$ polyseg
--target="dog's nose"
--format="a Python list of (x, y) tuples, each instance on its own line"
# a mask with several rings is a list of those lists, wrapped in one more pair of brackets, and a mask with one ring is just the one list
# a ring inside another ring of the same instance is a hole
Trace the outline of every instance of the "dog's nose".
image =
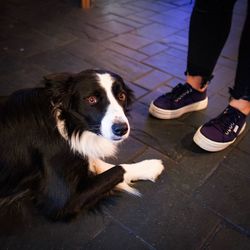
[(126, 134), (128, 130), (128, 126), (127, 123), (122, 122), (124, 123), (119, 122), (121, 123), (114, 123), (112, 126), (112, 130), (113, 134), (117, 136), (121, 136)]

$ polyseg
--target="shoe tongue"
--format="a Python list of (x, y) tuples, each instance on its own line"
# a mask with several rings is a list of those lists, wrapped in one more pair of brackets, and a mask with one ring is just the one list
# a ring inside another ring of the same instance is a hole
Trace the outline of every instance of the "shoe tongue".
[[(185, 85), (187, 84), (178, 83), (180, 84), (178, 84), (174, 87), (170, 93), (172, 95), (174, 96), (172, 97), (178, 96), (178, 95), (183, 93), (184, 92), (188, 90), (188, 86)], [(168, 94), (167, 92), (166, 94)]]

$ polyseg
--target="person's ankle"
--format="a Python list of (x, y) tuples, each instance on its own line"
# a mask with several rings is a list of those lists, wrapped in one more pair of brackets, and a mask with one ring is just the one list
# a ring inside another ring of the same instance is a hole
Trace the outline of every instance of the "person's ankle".
[(242, 99), (231, 99), (231, 102), (230, 100), (229, 105), (237, 109), (241, 112), (246, 115), (246, 116), (250, 114), (250, 101), (249, 101)]
[(187, 75), (186, 80), (186, 81), (191, 87), (200, 92), (202, 92), (206, 91), (208, 84), (207, 84), (203, 87), (201, 87), (202, 77), (200, 76), (193, 76)]

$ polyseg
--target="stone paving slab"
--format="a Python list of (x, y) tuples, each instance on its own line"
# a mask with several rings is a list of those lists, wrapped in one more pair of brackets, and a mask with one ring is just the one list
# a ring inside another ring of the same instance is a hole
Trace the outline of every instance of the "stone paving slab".
[(52, 51), (47, 51), (43, 53), (39, 54), (37, 54), (34, 56), (29, 58), (29, 62), (33, 63), (50, 72), (72, 72), (76, 73), (82, 71), (83, 68), (91, 68), (91, 65), (85, 61), (80, 58), (75, 57), (68, 53), (62, 50), (54, 50)]
[(149, 39), (148, 38), (144, 38), (135, 34), (122, 34), (124, 35), (119, 35), (112, 40), (120, 44), (133, 49), (138, 49), (153, 42)]
[(103, 68), (108, 69), (117, 73), (124, 76), (125, 79), (132, 81), (147, 73), (153, 69), (143, 64), (137, 62), (133, 60), (115, 52), (110, 50), (105, 50), (99, 54), (98, 59), (97, 61), (97, 58), (93, 59), (93, 62), (97, 62), (98, 66)]
[[(187, 28), (189, 24), (189, 13), (182, 11), (174, 9), (174, 10), (167, 11), (162, 14), (158, 14), (150, 17), (150, 21), (151, 20), (164, 25), (167, 23), (169, 27), (180, 29)], [(177, 16), (181, 17), (179, 19), (173, 18)]]
[(125, 82), (130, 89), (134, 92), (134, 97), (138, 99), (143, 96), (147, 93), (147, 90), (144, 88), (130, 82), (125, 81)]
[(147, 10), (158, 12), (166, 11), (170, 9), (170, 8), (174, 8), (174, 6), (170, 5), (166, 3), (167, 4), (163, 4), (161, 1), (144, 1), (138, 0), (140, 1), (135, 1), (131, 4), (133, 5), (141, 8)]
[(172, 76), (163, 72), (162, 72), (158, 70), (153, 70), (146, 75), (140, 78), (135, 81), (134, 82), (139, 85), (150, 90), (154, 89), (154, 88), (172, 78)]
[(249, 249), (250, 243), (250, 239), (247, 237), (230, 228), (225, 228), (225, 226), (218, 231), (212, 240), (212, 242), (207, 242), (203, 247), (203, 249), (225, 249), (229, 250), (233, 249), (244, 250)]
[(141, 53), (136, 50), (135, 50), (128, 48), (125, 47), (119, 44), (114, 42), (109, 41), (105, 43), (102, 43), (102, 47), (103, 45), (104, 47), (114, 51), (137, 61), (139, 62), (143, 60), (148, 57), (145, 54)]
[(177, 32), (177, 29), (171, 27), (156, 23), (154, 23), (144, 27), (140, 28), (135, 31), (133, 31), (133, 33), (149, 39), (152, 41), (158, 40), (167, 37), (167, 36)]
[(111, 223), (110, 219), (106, 216), (98, 214), (94, 214), (89, 213), (84, 216), (80, 216), (69, 224), (65, 223), (55, 223), (49, 222), (42, 218), (35, 216), (28, 215), (24, 217), (23, 221), (20, 221), (20, 218), (15, 218), (11, 213), (3, 218), (2, 210), (0, 220), (1, 224), (0, 235), (1, 249), (5, 249), (14, 250), (19, 249), (28, 250), (61, 249), (81, 249), (88, 242), (93, 239)]
[[(190, 198), (168, 185), (164, 185), (156, 187), (148, 183), (143, 185), (139, 190), (142, 191), (147, 188), (147, 184), (151, 189), (144, 190), (142, 199), (129, 199), (124, 203), (120, 203), (115, 207), (109, 209), (111, 214), (118, 220), (127, 227), (131, 229), (134, 234), (142, 238), (156, 249), (191, 249), (197, 247), (203, 239), (218, 222), (218, 219), (213, 214), (196, 203)], [(131, 213), (125, 213), (129, 206), (131, 209)], [(206, 217), (206, 220), (201, 219)], [(127, 199), (124, 196), (123, 199)]]
[(103, 232), (102, 232), (92, 241), (83, 246), (82, 245), (83, 249), (89, 250), (116, 249), (128, 249), (126, 250), (138, 249), (143, 250), (154, 249), (150, 244), (146, 242), (137, 235), (134, 234), (130, 229), (125, 226), (121, 226), (121, 224), (119, 223), (111, 223), (111, 224), (107, 226)]
[(175, 56), (169, 55), (165, 52), (162, 52), (162, 53), (155, 55), (143, 61), (146, 64), (152, 67), (157, 68), (169, 74), (171, 74), (178, 77), (183, 75), (183, 68), (185, 68), (184, 61)]
[[(245, 134), (244, 136), (245, 136), (240, 142), (237, 146), (244, 152), (246, 152), (249, 156), (250, 152), (250, 142), (249, 137), (250, 139), (250, 133), (249, 128), (248, 130)], [(248, 161), (245, 162), (248, 163)], [(249, 118), (248, 121), (249, 123)], [(248, 157), (247, 159), (249, 159)]]
[(133, 30), (133, 28), (129, 26), (123, 24), (116, 21), (108, 21), (110, 22), (106, 22), (98, 24), (91, 24), (93, 25), (101, 29), (101, 30), (110, 31), (112, 33), (119, 34), (131, 31)]
[(141, 51), (146, 54), (151, 56), (156, 54), (160, 52), (165, 50), (167, 47), (167, 46), (161, 43), (157, 42), (153, 43), (152, 43), (148, 45), (147, 45), (140, 49), (140, 51)]
[(219, 215), (229, 221), (233, 224), (241, 228), (243, 232), (250, 236), (250, 212), (249, 208), (250, 206), (249, 193), (250, 189), (249, 184), (249, 176), (237, 170), (237, 165), (239, 165), (239, 167), (244, 159), (243, 157), (238, 159), (238, 163), (235, 167), (234, 169), (230, 168), (223, 162), (221, 164), (218, 169), (214, 172), (204, 185), (198, 189), (196, 194), (197, 198), (201, 200), (209, 207)]

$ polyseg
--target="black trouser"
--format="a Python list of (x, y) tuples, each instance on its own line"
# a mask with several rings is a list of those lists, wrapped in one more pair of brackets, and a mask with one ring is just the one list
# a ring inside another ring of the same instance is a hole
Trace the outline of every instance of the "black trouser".
[[(216, 63), (226, 41), (230, 30), (234, 4), (235, 4), (236, 0), (196, 0), (192, 13), (190, 21), (188, 54), (187, 67), (187, 74), (194, 76), (198, 75), (201, 76), (206, 80), (210, 79)], [(231, 96), (236, 99), (244, 99), (250, 101), (250, 4), (250, 0), (248, 0), (247, 18), (246, 18), (242, 33), (240, 43), (237, 68), (234, 86), (230, 91)]]

